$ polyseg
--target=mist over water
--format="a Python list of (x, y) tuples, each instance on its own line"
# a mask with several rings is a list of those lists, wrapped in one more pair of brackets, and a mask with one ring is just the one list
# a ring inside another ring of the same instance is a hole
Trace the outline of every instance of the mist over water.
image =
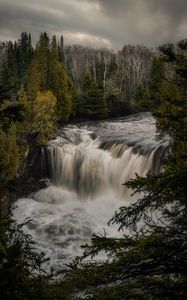
[(134, 177), (136, 173), (144, 177), (147, 172), (160, 172), (160, 158), (168, 141), (161, 143), (155, 140), (155, 120), (148, 114), (139, 114), (134, 116), (109, 121), (84, 123), (77, 125), (70, 125), (60, 130), (57, 138), (49, 142), (41, 157), (43, 169), (43, 174), (48, 174), (50, 182), (48, 187), (37, 192), (29, 198), (21, 199), (16, 202), (17, 207), (14, 211), (14, 218), (20, 223), (27, 217), (32, 219), (25, 229), (37, 243), (37, 249), (46, 253), (51, 259), (46, 268), (52, 267), (56, 269), (82, 253), (80, 245), (89, 243), (93, 233), (105, 233), (112, 237), (121, 235), (115, 226), (108, 227), (107, 223), (119, 207), (136, 200), (130, 196), (131, 192), (122, 184)]

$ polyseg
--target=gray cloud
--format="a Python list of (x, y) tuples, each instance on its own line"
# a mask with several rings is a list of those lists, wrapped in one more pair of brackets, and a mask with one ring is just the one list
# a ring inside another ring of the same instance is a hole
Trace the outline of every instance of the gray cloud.
[(173, 0), (115, 0), (117, 1), (111, 0), (86, 0), (89, 2), (94, 2), (92, 1), (99, 3), (106, 11), (112, 15), (116, 14), (117, 13), (123, 12), (126, 10), (132, 10), (136, 7), (144, 6), (144, 8), (146, 7), (148, 11), (149, 10), (153, 12), (157, 11), (164, 12), (164, 14), (167, 14), (175, 18), (186, 15), (187, 11), (187, 1), (185, 0), (177, 0), (179, 1)]
[(26, 0), (0, 0), (0, 40), (12, 39), (18, 38), (20, 33), (23, 31), (31, 32), (36, 41), (41, 31), (46, 31), (50, 34), (64, 34), (66, 43), (78, 43), (96, 46), (104, 46), (119, 49), (125, 44), (130, 43), (134, 44), (141, 43), (150, 46), (156, 46), (166, 41), (175, 41), (181, 38), (185, 38), (187, 23), (187, 0), (96, 0), (32, 0), (31, 2)]

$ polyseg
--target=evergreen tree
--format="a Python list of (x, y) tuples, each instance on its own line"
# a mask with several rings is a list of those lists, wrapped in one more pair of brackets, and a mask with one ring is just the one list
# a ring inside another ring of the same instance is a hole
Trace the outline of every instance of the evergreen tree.
[(56, 37), (54, 36), (51, 43), (50, 70), (49, 74), (50, 78), (49, 87), (54, 94), (57, 99), (57, 114), (59, 119), (64, 121), (68, 120), (71, 113), (72, 107), (70, 89), (70, 84), (68, 76), (63, 63), (62, 64), (61, 59), (59, 55), (57, 41), (56, 42)]
[(16, 131), (16, 127), (14, 123), (11, 123), (6, 131), (0, 125), (0, 142), (1, 140), (0, 147), (0, 181), (3, 186), (16, 177), (17, 172), (20, 166), (20, 151), (19, 147), (17, 143)]
[(96, 82), (94, 78), (89, 75), (86, 75), (83, 82), (82, 87), (82, 94), (80, 95), (81, 99), (80, 106), (79, 110), (81, 115), (93, 118), (101, 118), (106, 117), (108, 111), (104, 94), (104, 90), (101, 81), (100, 83)]
[(138, 111), (149, 111), (151, 107), (150, 102), (150, 98), (148, 89), (143, 86), (144, 85), (139, 85), (136, 90), (135, 97), (135, 106), (137, 107)]
[(36, 50), (35, 56), (33, 60), (29, 69), (28, 76), (28, 95), (33, 101), (36, 97), (38, 92), (44, 92), (47, 90), (51, 90), (57, 100), (57, 111), (58, 119), (63, 121), (67, 121), (70, 115), (71, 111), (71, 96), (69, 86), (69, 79), (64, 66), (59, 57), (57, 41), (55, 35), (53, 38), (51, 44), (46, 33), (42, 33), (39, 41), (37, 45)]
[(29, 222), (28, 219), (25, 223), (18, 225), (11, 219), (0, 216), (0, 270), (1, 268), (0, 277), (0, 281), (1, 299), (4, 300), (35, 300), (39, 299), (42, 300), (52, 300), (50, 299), (62, 300), (69, 299), (60, 283), (52, 281), (53, 274), (48, 275), (42, 270), (43, 263), (48, 260), (43, 253), (39, 253), (34, 250), (33, 242), (30, 236), (24, 233), (23, 226)]
[(151, 68), (149, 84), (147, 85), (149, 86), (149, 90), (151, 105), (152, 108), (156, 108), (160, 105), (162, 104), (162, 96), (161, 98), (162, 92), (163, 86), (162, 86), (164, 78), (165, 78), (165, 65), (161, 58), (154, 57)]
[(14, 45), (11, 41), (8, 44), (7, 48), (6, 59), (3, 65), (1, 79), (1, 85), (0, 90), (1, 88), (1, 93), (0, 97), (1, 101), (5, 99), (10, 100), (14, 103), (16, 102), (17, 90), (18, 92), (19, 84), (18, 73), (16, 52), (17, 46), (16, 42)]
[(61, 62), (64, 62), (64, 40), (63, 35), (61, 35), (59, 44), (58, 45), (59, 57)]
[(33, 57), (33, 53), (34, 51), (31, 42), (31, 35), (26, 33), (27, 32), (22, 32), (21, 35), (20, 39), (18, 40), (17, 53), (18, 74), (20, 81), (25, 83), (26, 79), (25, 76), (29, 66)]
[[(186, 255), (187, 251), (186, 243), (187, 237), (186, 199), (187, 191), (186, 183), (187, 179), (187, 136), (186, 127), (187, 63), (187, 39), (178, 43), (177, 47), (166, 45), (161, 48), (163, 62), (171, 64), (174, 72), (168, 83), (174, 86), (173, 90), (168, 89), (166, 98), (162, 100), (162, 105), (155, 113), (157, 120), (157, 127), (161, 135), (170, 134), (170, 148), (164, 163), (164, 170), (158, 175), (149, 174), (145, 177), (139, 177), (126, 183), (128, 187), (133, 189), (135, 193), (143, 195), (139, 200), (127, 207), (121, 207), (109, 223), (115, 223), (119, 226), (119, 230), (127, 230), (122, 238), (108, 238), (104, 235), (94, 235), (92, 241), (92, 246), (84, 245), (86, 262), (76, 261), (69, 266), (69, 272), (66, 277), (66, 281), (72, 291), (79, 295), (76, 299), (112, 300), (137, 299), (184, 299), (186, 295), (187, 273), (187, 259)], [(88, 261), (88, 256), (95, 257), (101, 251), (107, 253), (108, 259), (104, 262)]]
[[(108, 111), (108, 115), (112, 117), (121, 116), (122, 113), (124, 109), (124, 103), (122, 94), (118, 88), (117, 86), (110, 84), (104, 88), (104, 92), (107, 105)], [(128, 112), (126, 111), (124, 111), (124, 114)]]
[(21, 84), (26, 82), (26, 73), (29, 65), (33, 56), (33, 49), (31, 43), (31, 35), (23, 32), (20, 39), (13, 44), (10, 40), (7, 46), (5, 59), (3, 65), (1, 69), (1, 76), (0, 89), (1, 93), (0, 98), (1, 101), (6, 100), (10, 100), (16, 105), (17, 94)]

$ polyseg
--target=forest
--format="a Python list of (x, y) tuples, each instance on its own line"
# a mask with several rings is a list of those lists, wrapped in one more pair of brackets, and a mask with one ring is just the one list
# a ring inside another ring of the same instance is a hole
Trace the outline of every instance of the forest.
[[(141, 45), (125, 45), (117, 52), (103, 48), (92, 48), (79, 45), (66, 46), (62, 35), (59, 41), (56, 36), (50, 38), (46, 32), (41, 33), (39, 40), (34, 47), (30, 34), (22, 32), (18, 41), (0, 42), (0, 228), (0, 279), (1, 299), (29, 300), (34, 299), (91, 299), (95, 300), (146, 299), (184, 299), (187, 292), (187, 249), (186, 245), (187, 219), (186, 185), (187, 177), (187, 39), (182, 40), (175, 44), (165, 44), (156, 49), (151, 49)], [(82, 120), (91, 120), (95, 121), (118, 117), (150, 110), (156, 120), (158, 140), (167, 135), (170, 139), (167, 154), (162, 158), (163, 170), (160, 174), (148, 174), (144, 177), (137, 176), (124, 184), (140, 197), (135, 203), (120, 208), (109, 222), (118, 226), (120, 230), (126, 229), (129, 234), (124, 234), (122, 238), (109, 238), (104, 234), (93, 234), (91, 245), (83, 245), (84, 255), (61, 270), (59, 274), (47, 273), (42, 268), (43, 263), (49, 259), (44, 253), (38, 253), (35, 249), (32, 237), (25, 233), (23, 229), (24, 224), (17, 224), (11, 217), (11, 207), (18, 197), (29, 195), (39, 176), (36, 165), (32, 166), (36, 155), (49, 140), (54, 137), (59, 126)], [(94, 259), (101, 252), (106, 253), (107, 259), (101, 263)], [(153, 213), (157, 218), (150, 218)]]

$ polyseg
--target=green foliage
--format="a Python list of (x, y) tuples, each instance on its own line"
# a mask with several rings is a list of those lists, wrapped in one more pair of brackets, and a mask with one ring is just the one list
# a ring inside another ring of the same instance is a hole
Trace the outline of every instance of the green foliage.
[(162, 92), (162, 84), (165, 77), (165, 65), (161, 58), (154, 58), (152, 64), (150, 75), (149, 86), (149, 90), (151, 105), (151, 107), (156, 108), (162, 103), (162, 96), (161, 98)]
[(136, 90), (135, 99), (135, 104), (139, 112), (140, 111), (149, 111), (150, 109), (150, 98), (148, 89), (143, 86), (144, 85), (139, 85)]
[(29, 101), (28, 97), (23, 87), (20, 88), (19, 95), (19, 103), (22, 107), (24, 112), (23, 113), (23, 117), (24, 121), (19, 124), (19, 129), (21, 133), (29, 137), (33, 136), (37, 145), (46, 144), (55, 131), (56, 125), (56, 98), (51, 91), (38, 92), (36, 97), (34, 101)]
[(0, 100), (9, 99), (15, 104), (16, 102), (17, 93), (19, 89), (21, 83), (25, 83), (27, 70), (33, 56), (33, 49), (31, 43), (31, 35), (24, 32), (22, 32), (20, 39), (16, 42), (14, 44), (10, 41), (8, 42), (5, 60), (4, 60), (1, 72), (0, 93)]
[(21, 135), (21, 125), (24, 119), (24, 110), (22, 105), (15, 105), (10, 101), (4, 101), (0, 108), (0, 138), (1, 142), (0, 147), (0, 180), (2, 189), (1, 192), (8, 187), (9, 183), (15, 179), (19, 175), (19, 171), (25, 159), (26, 153), (28, 150), (28, 146), (26, 142)]
[[(139, 200), (127, 207), (121, 207), (110, 221), (118, 225), (119, 229), (126, 232), (122, 238), (115, 239), (100, 235), (93, 236), (91, 246), (84, 245), (84, 255), (80, 261), (76, 261), (70, 265), (66, 278), (67, 283), (72, 291), (83, 291), (80, 296), (74, 299), (100, 299), (104, 300), (125, 299), (184, 299), (187, 292), (186, 285), (187, 281), (186, 236), (187, 229), (186, 204), (187, 189), (186, 185), (187, 179), (186, 156), (187, 145), (186, 126), (187, 64), (187, 40), (180, 42), (176, 47), (169, 44), (161, 48), (163, 62), (159, 58), (159, 62), (170, 64), (174, 73), (171, 78), (162, 77), (162, 90), (155, 94), (156, 103), (163, 103), (154, 114), (157, 119), (157, 127), (161, 135), (170, 134), (170, 148), (164, 163), (164, 169), (160, 175), (148, 174), (144, 179), (139, 176), (125, 184), (136, 193), (142, 195)], [(105, 252), (108, 258), (103, 262), (97, 261), (97, 254), (101, 252)], [(96, 257), (94, 261), (88, 261), (89, 256)], [(88, 258), (85, 263), (84, 258)]]
[(33, 57), (34, 51), (31, 42), (31, 35), (26, 33), (27, 32), (22, 32), (21, 35), (20, 39), (18, 40), (17, 51), (17, 58), (18, 72), (18, 76), (22, 84), (26, 82), (26, 74), (29, 66)]
[(104, 94), (104, 90), (102, 84), (95, 81), (94, 78), (89, 75), (86, 75), (82, 84), (82, 92), (80, 96), (81, 98), (79, 110), (79, 112), (81, 115), (93, 118), (102, 118), (106, 117), (108, 111), (106, 101)]
[(187, 40), (181, 40), (175, 48), (173, 45), (169, 44), (163, 46), (160, 49), (163, 59), (167, 61), (167, 63), (173, 66), (173, 75), (167, 82), (167, 88), (165, 94), (165, 100), (162, 105), (154, 114), (157, 119), (157, 126), (161, 133), (169, 134), (171, 140), (172, 158), (171, 156), (172, 165), (182, 168), (187, 166), (187, 142), (186, 144), (187, 136), (187, 118), (186, 114), (187, 108)]
[(49, 139), (54, 133), (55, 129), (55, 125), (56, 115), (55, 116), (56, 110), (56, 99), (52, 92), (50, 91), (46, 91), (44, 92), (38, 92), (35, 102), (33, 106), (33, 119), (32, 124), (34, 132), (35, 133), (37, 133), (37, 143), (42, 144), (43, 144), (47, 143)]
[(0, 142), (1, 140), (0, 147), (0, 180), (2, 184), (4, 184), (12, 180), (16, 175), (20, 165), (20, 154), (19, 147), (17, 143), (16, 134), (16, 128), (15, 124), (11, 123), (13, 124), (9, 124), (9, 128), (5, 131), (0, 126)]
[(62, 289), (62, 287), (59, 283), (52, 280), (54, 274), (47, 275), (42, 268), (44, 263), (48, 260), (43, 253), (37, 253), (34, 248), (34, 244), (30, 236), (24, 233), (23, 226), (30, 221), (28, 219), (25, 223), (18, 225), (13, 221), (7, 218), (0, 218), (0, 281), (1, 299), (4, 300), (38, 300), (36, 299), (44, 300), (59, 299), (63, 300), (68, 299), (66, 293)]
[(28, 72), (28, 81), (27, 85), (28, 95), (31, 100), (34, 100), (37, 96), (37, 92), (44, 92), (47, 90), (51, 90), (57, 100), (57, 113), (58, 119), (63, 121), (67, 121), (70, 115), (71, 111), (71, 96), (69, 88), (69, 79), (59, 55), (58, 47), (55, 35), (51, 43), (46, 33), (42, 33), (40, 36), (40, 39), (37, 45), (34, 59), (33, 59)]
[[(1, 139), (0, 154), (0, 178), (3, 184), (7, 184), (14, 179), (25, 162), (26, 156), (29, 154), (28, 147), (32, 147), (35, 142), (35, 146), (47, 143), (50, 138), (54, 133), (57, 119), (67, 121), (71, 112), (71, 97), (69, 89), (69, 80), (62, 61), (62, 49), (63, 51), (62, 39), (60, 46), (57, 42), (55, 37), (50, 41), (46, 33), (42, 33), (34, 51), (31, 42), (31, 35), (23, 32), (19, 40), (13, 44), (11, 41), (7, 43), (6, 53), (1, 71), (0, 94), (0, 135)], [(61, 48), (61, 58), (59, 52), (59, 45)]]
[[(110, 84), (110, 88), (108, 87), (105, 88), (104, 92), (108, 110), (108, 115), (112, 117), (121, 116), (122, 112), (125, 114), (127, 113), (126, 108), (122, 99), (122, 95), (118, 88), (115, 86), (111, 86)], [(124, 109), (125, 106), (125, 111)]]
[(55, 61), (51, 70), (51, 79), (50, 86), (51, 90), (54, 94), (57, 100), (57, 113), (58, 119), (64, 121), (68, 121), (72, 108), (72, 98), (70, 93), (68, 76), (62, 63), (60, 62), (55, 63)]
[(16, 52), (17, 46), (16, 42), (14, 45), (12, 42), (9, 42), (7, 48), (7, 57), (3, 64), (2, 72), (1, 76), (0, 89), (1, 93), (0, 94), (0, 100), (8, 99), (14, 101), (15, 101), (16, 97), (17, 91), (19, 84), (18, 72), (17, 61)]

